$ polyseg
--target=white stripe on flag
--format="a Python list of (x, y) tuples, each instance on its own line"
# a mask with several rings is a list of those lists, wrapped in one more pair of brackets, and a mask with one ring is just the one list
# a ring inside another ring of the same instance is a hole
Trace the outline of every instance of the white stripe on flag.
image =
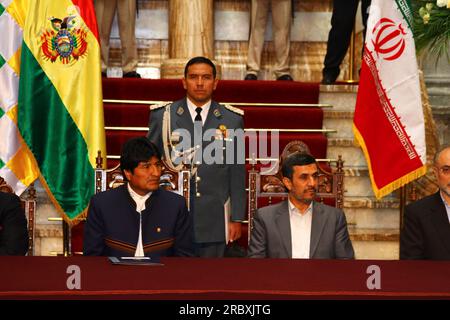
[(6, 9), (7, 5), (8, 7), (10, 3), (14, 1), (15, 0), (0, 0), (0, 2)]
[(6, 114), (0, 118), (0, 130), (1, 136), (7, 139), (0, 139), (0, 158), (5, 164), (15, 155), (18, 150), (20, 145), (19, 143), (18, 134), (19, 134), (18, 129), (14, 122)]
[[(0, 28), (2, 36), (2, 41), (0, 41), (0, 54), (4, 57), (6, 61), (10, 59), (17, 51), (21, 47), (22, 43), (22, 30), (20, 27), (7, 11), (4, 11), (0, 18)], [(4, 37), (9, 41), (3, 41)]]
[(0, 107), (5, 113), (9, 111), (12, 107), (16, 105), (18, 100), (18, 95), (19, 79), (11, 67), (7, 64), (6, 62), (0, 70)]

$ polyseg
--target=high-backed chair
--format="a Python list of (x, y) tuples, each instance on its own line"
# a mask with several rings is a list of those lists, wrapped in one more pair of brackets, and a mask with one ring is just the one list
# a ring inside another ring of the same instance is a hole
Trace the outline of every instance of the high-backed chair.
[[(249, 223), (248, 228), (248, 241), (250, 241), (251, 233), (253, 226), (253, 218), (258, 208), (268, 205), (274, 204), (287, 199), (288, 193), (282, 181), (281, 165), (286, 157), (295, 152), (310, 153), (308, 146), (301, 141), (295, 140), (286, 145), (278, 161), (278, 169), (276, 173), (265, 174), (261, 167), (258, 168), (256, 163), (253, 163), (248, 175), (248, 219)], [(318, 191), (316, 195), (316, 201), (322, 202), (339, 208), (343, 208), (344, 194), (344, 180), (343, 161), (340, 155), (333, 170), (330, 166), (330, 163), (319, 162), (318, 168), (319, 172), (318, 187)]]
[[(21, 204), (24, 209), (25, 213), (28, 223), (28, 249), (27, 256), (34, 256), (34, 247), (35, 225), (36, 199), (36, 191), (33, 184), (31, 184), (28, 189), (26, 195), (21, 195)], [(14, 193), (13, 188), (7, 184), (4, 178), (0, 177), (0, 192)]]
[[(185, 168), (178, 172), (169, 168), (165, 161), (162, 161), (163, 163), (162, 171), (160, 181), (160, 186), (169, 191), (175, 192), (185, 197), (189, 209), (190, 202), (190, 171), (186, 168)], [(97, 160), (97, 168), (95, 171), (95, 193), (97, 193), (118, 187), (126, 183), (119, 165), (109, 169), (102, 169), (103, 158), (99, 150), (96, 162)], [(68, 254), (82, 254), (82, 243), (84, 228), (84, 218), (83, 220), (69, 230), (67, 225), (64, 221), (65, 227), (63, 229), (64, 247)]]

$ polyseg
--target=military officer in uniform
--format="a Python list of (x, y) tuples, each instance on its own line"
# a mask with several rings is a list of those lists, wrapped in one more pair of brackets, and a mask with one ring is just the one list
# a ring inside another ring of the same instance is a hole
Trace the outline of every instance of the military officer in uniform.
[[(227, 242), (237, 240), (241, 235), (241, 223), (245, 218), (245, 151), (242, 144), (238, 147), (239, 142), (243, 143), (243, 139), (227, 137), (227, 133), (237, 129), (243, 130), (243, 111), (234, 107), (221, 105), (211, 99), (213, 92), (217, 87), (216, 68), (212, 61), (204, 57), (195, 57), (190, 60), (185, 67), (183, 85), (187, 93), (187, 97), (168, 105), (154, 106), (151, 111), (148, 138), (159, 147), (167, 162), (172, 157), (169, 149), (173, 150), (173, 137), (182, 130), (189, 133), (190, 141), (181, 141), (190, 147), (191, 156), (195, 153), (192, 171), (191, 186), (190, 212), (193, 216), (196, 255), (200, 257), (223, 257)], [(217, 161), (205, 163), (208, 151), (214, 143), (219, 143), (220, 147), (213, 152)], [(194, 143), (196, 132), (200, 127), (201, 133), (211, 132), (215, 133), (211, 139), (203, 139)], [(226, 158), (229, 147), (234, 147), (234, 159)], [(204, 156), (197, 157), (200, 153)]]

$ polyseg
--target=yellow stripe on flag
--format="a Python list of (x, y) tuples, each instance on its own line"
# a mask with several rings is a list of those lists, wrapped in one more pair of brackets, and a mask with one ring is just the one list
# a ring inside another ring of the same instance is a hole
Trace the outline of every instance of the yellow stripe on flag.
[[(6, 10), (13, 18), (22, 29), (24, 28), (25, 20), (26, 15), (27, 15), (29, 4), (31, 0), (14, 0), (6, 9)], [(32, 0), (35, 1), (37, 0)]]
[(22, 139), (21, 140), (21, 145), (18, 151), (10, 160), (6, 165), (16, 176), (23, 184), (27, 186), (36, 180), (39, 176), (39, 169), (37, 164), (32, 154)]
[(21, 74), (20, 73), (20, 62), (21, 50), (21, 46), (12, 57), (7, 61), (8, 65), (12, 68), (17, 75)]

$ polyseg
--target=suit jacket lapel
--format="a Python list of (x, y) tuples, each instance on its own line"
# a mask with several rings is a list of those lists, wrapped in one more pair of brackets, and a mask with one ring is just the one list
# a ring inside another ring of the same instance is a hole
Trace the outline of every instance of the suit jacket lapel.
[(284, 247), (287, 253), (289, 258), (292, 258), (292, 251), (291, 234), (290, 221), (288, 203), (287, 201), (284, 201), (282, 205), (278, 210), (275, 217), (275, 223), (277, 227), (278, 231)]
[(435, 195), (435, 201), (434, 205), (430, 209), (430, 218), (436, 230), (438, 236), (442, 241), (449, 253), (450, 251), (450, 225), (446, 210), (445, 205), (442, 200), (439, 191)]
[(310, 257), (311, 259), (314, 255), (316, 250), (323, 230), (328, 217), (325, 213), (320, 203), (314, 202), (313, 205), (312, 223), (311, 230), (310, 253)]

